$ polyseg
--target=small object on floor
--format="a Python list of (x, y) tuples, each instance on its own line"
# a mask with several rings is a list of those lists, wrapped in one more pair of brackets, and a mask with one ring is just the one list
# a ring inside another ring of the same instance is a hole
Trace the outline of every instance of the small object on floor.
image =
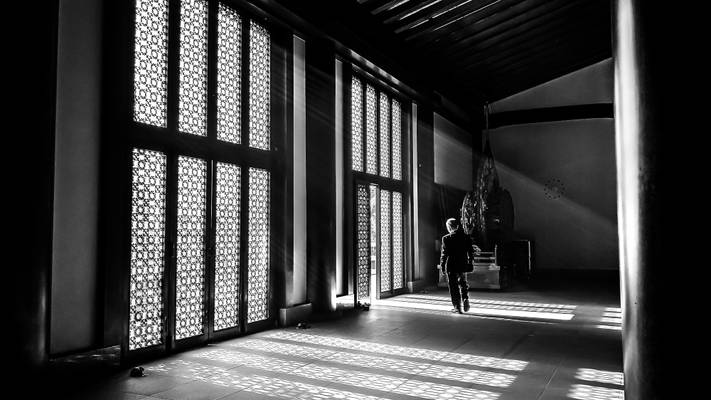
[(145, 376), (144, 372), (144, 368), (139, 366), (140, 367), (135, 367), (130, 370), (130, 377), (143, 377)]
[(365, 311), (369, 311), (370, 304), (368, 303), (363, 303), (362, 306), (362, 310)]
[(464, 303), (463, 308), (464, 312), (468, 312), (470, 309), (470, 305), (468, 299), (465, 299), (463, 303)]
[(306, 329), (310, 328), (310, 325), (305, 322), (299, 322), (296, 327), (298, 329)]

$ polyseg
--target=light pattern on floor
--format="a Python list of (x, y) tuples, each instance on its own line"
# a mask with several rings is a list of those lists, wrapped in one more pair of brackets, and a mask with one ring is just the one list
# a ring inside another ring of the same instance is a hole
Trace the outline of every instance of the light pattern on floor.
[[(401, 377), (397, 377), (369, 372), (358, 371), (314, 364), (290, 361), (221, 348), (194, 353), (194, 357), (215, 360), (235, 365), (244, 366), (268, 372), (277, 372), (325, 382), (328, 385), (335, 383), (359, 388), (411, 395), (414, 388), (427, 388), (423, 393), (416, 393), (420, 397), (433, 400), (446, 399), (474, 399), (491, 400), (499, 398), (499, 393), (489, 391), (449, 385)], [(207, 379), (218, 378), (219, 376), (207, 376)], [(230, 371), (223, 371), (223, 374), (229, 375)]]
[(167, 362), (160, 362), (147, 368), (147, 373), (159, 373), (191, 379), (214, 385), (271, 397), (290, 399), (333, 399), (356, 400), (379, 400), (384, 398), (364, 394), (341, 390), (300, 382), (252, 374), (245, 374), (240, 371), (230, 370), (224, 367), (213, 366), (186, 360), (174, 360)]
[(374, 368), (388, 371), (446, 380), (497, 387), (508, 387), (515, 379), (516, 375), (490, 372), (475, 369), (455, 367), (397, 359), (358, 353), (332, 351), (319, 348), (255, 339), (230, 344), (229, 346), (273, 353), (279, 355), (297, 356), (311, 360), (318, 360), (353, 366), (368, 368)]
[(623, 390), (579, 384), (574, 384), (570, 390), (568, 396), (570, 398), (578, 400), (624, 400), (624, 394)]
[[(470, 303), (471, 307), (468, 313), (470, 314), (507, 317), (524, 318), (565, 321), (571, 320), (575, 316), (573, 313), (560, 311), (559, 309), (553, 309), (542, 311), (530, 311), (526, 309), (520, 309), (515, 306), (489, 305), (483, 305), (474, 303)], [(385, 305), (386, 306), (441, 311), (446, 311), (452, 308), (451, 304), (440, 301), (430, 301), (419, 299), (387, 299), (374, 302), (375, 306)]]
[(601, 370), (586, 368), (580, 368), (577, 372), (575, 378), (581, 380), (617, 385), (622, 387), (624, 383), (624, 374), (620, 372), (605, 371)]
[(372, 353), (394, 355), (410, 358), (416, 358), (434, 361), (446, 360), (446, 362), (481, 367), (493, 368), (514, 371), (521, 371), (527, 366), (528, 362), (524, 361), (481, 356), (418, 348), (393, 345), (327, 336), (307, 334), (285, 331), (277, 331), (264, 336), (268, 338), (280, 339), (326, 346), (342, 349), (359, 350)]

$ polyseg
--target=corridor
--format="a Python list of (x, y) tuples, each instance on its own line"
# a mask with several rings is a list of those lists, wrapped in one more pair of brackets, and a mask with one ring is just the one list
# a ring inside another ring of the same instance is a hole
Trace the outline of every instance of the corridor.
[(368, 311), (345, 309), (343, 318), (311, 322), (309, 329), (283, 328), (270, 330), (198, 348), (144, 364), (146, 377), (128, 377), (128, 368), (123, 368), (83, 389), (73, 398), (88, 399), (377, 399), (478, 399), (482, 400), (553, 399), (604, 400), (623, 399), (623, 389), (619, 300), (613, 290), (587, 289), (570, 284), (564, 289), (515, 287), (505, 292), (471, 291), (471, 311), (463, 315), (451, 314), (447, 291), (441, 290), (402, 295), (374, 302)]

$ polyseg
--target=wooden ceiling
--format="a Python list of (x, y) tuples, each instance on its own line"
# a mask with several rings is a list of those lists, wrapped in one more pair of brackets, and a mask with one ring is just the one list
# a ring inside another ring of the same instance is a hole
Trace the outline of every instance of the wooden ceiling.
[(438, 91), (460, 105), (469, 101), (494, 101), (563, 75), (611, 56), (610, 0), (347, 0), (355, 3), (393, 35), (388, 41), (401, 44), (403, 50), (415, 55), (428, 68), (418, 68), (419, 73), (431, 74), (428, 79)]

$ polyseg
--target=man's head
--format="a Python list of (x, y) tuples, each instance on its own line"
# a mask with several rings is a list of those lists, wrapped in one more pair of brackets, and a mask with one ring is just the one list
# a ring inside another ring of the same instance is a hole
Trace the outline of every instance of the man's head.
[(454, 232), (459, 226), (459, 222), (454, 218), (451, 218), (446, 221), (446, 225), (447, 229), (449, 232), (450, 233)]

